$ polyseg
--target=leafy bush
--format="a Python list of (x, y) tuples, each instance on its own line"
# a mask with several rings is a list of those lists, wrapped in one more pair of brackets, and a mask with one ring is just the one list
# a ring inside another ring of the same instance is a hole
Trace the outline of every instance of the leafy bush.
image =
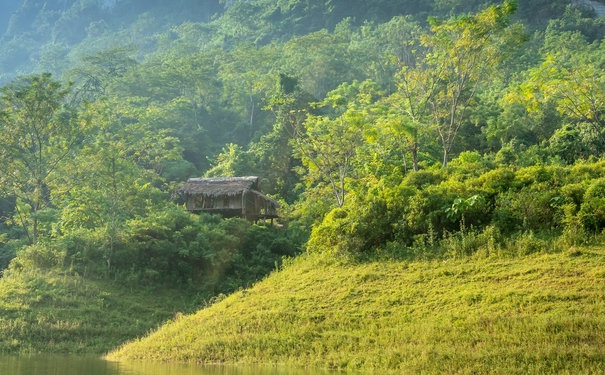
[(579, 214), (581, 218), (583, 226), (585, 229), (591, 232), (598, 232), (605, 228), (605, 178), (594, 180), (588, 187), (584, 195)]
[(12, 263), (12, 267), (17, 269), (26, 268), (50, 268), (63, 265), (65, 260), (65, 251), (60, 250), (49, 244), (39, 244), (26, 247), (18, 253), (16, 260)]
[(307, 250), (314, 252), (326, 251), (342, 255), (352, 254), (356, 257), (361, 257), (369, 255), (378, 247), (396, 239), (406, 238), (411, 234), (410, 229), (406, 223), (405, 208), (409, 203), (409, 197), (414, 196), (416, 189), (403, 184), (394, 188), (376, 188), (368, 190), (365, 194), (357, 194), (349, 199), (342, 208), (332, 210), (325, 218), (321, 224), (314, 227), (310, 238), (307, 244)]
[(19, 265), (43, 268), (65, 266), (85, 276), (94, 277), (110, 277), (121, 282), (148, 285), (185, 286), (196, 288), (208, 294), (229, 292), (257, 281), (281, 264), (282, 258), (296, 255), (300, 246), (286, 236), (285, 228), (259, 226), (238, 218), (222, 220), (219, 216), (212, 216), (207, 214), (193, 215), (174, 205), (153, 209), (147, 216), (130, 220), (121, 231), (110, 236), (104, 228), (88, 229), (75, 229), (53, 240), (38, 245), (25, 247), (16, 260)]
[[(605, 228), (605, 170), (603, 162), (593, 163), (582, 163), (569, 167), (538, 165), (519, 169), (499, 167), (475, 177), (459, 162), (447, 171), (425, 171), (408, 175), (400, 185), (394, 188), (386, 186), (380, 181), (351, 195), (343, 207), (332, 211), (313, 230), (307, 247), (311, 251), (326, 251), (359, 259), (365, 259), (379, 256), (414, 257), (441, 256), (460, 257), (478, 253), (492, 255), (511, 248), (516, 255), (545, 251), (556, 242), (573, 246), (587, 242), (589, 233), (598, 233)], [(464, 158), (477, 162), (470, 153)]]
[(446, 178), (442, 170), (421, 170), (415, 173), (410, 173), (406, 178), (404, 182), (406, 185), (413, 186), (420, 189), (428, 185), (435, 185), (441, 182), (446, 179)]

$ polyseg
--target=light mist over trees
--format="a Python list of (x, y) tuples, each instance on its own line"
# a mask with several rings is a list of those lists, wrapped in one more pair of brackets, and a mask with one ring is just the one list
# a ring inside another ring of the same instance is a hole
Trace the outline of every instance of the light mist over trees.
[[(93, 0), (55, 2), (20, 1), (0, 41), (0, 118), (3, 159), (0, 180), (0, 252), (3, 267), (18, 253), (28, 254), (30, 264), (70, 267), (88, 276), (203, 289), (210, 294), (232, 290), (260, 278), (285, 256), (293, 256), (303, 251), (326, 251), (362, 260), (381, 255), (409, 259), (471, 255), (481, 246), (506, 247), (518, 239), (538, 244), (551, 242), (584, 243), (605, 227), (605, 215), (601, 213), (604, 139), (602, 59), (604, 24), (588, 8), (571, 6), (568, 1), (473, 2), (457, 1), (272, 0), (226, 2), (117, 0), (114, 5)], [(252, 176), (261, 177), (264, 192), (282, 204), (280, 226), (267, 227), (242, 220), (192, 215), (183, 209), (176, 191), (190, 177)]]

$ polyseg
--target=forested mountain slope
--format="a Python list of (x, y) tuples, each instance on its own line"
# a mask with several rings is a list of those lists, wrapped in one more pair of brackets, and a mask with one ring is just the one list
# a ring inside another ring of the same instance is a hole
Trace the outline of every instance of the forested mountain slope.
[[(206, 299), (251, 285), (281, 265), (282, 257), (295, 257), (303, 252), (318, 253), (341, 264), (388, 261), (428, 262), (458, 259), (522, 257), (547, 252), (578, 254), (576, 247), (601, 244), (605, 221), (605, 101), (604, 24), (590, 8), (564, 0), (480, 1), (314, 0), (192, 1), (95, 0), (19, 1), (0, 40), (0, 269), (8, 268), (14, 287), (39, 270), (85, 282), (115, 283), (136, 289), (175, 288)], [(189, 177), (259, 176), (263, 192), (281, 203), (280, 218), (276, 226), (186, 212), (177, 191)], [(16, 316), (32, 318), (17, 307)]]
[[(335, 26), (345, 18), (351, 18), (357, 26), (366, 21), (385, 22), (398, 15), (412, 15), (416, 20), (424, 21), (428, 15), (441, 16), (475, 11), (494, 1), (475, 0), (470, 2), (434, 0), (424, 2), (383, 0), (379, 1), (359, 0), (352, 1), (338, 0), (292, 0), (279, 2), (274, 0), (243, 1), (193, 0), (162, 1), (126, 0), (7, 0), (0, 3), (0, 82), (6, 82), (17, 74), (27, 74), (37, 71), (50, 71), (58, 75), (65, 69), (76, 64), (79, 54), (125, 44), (138, 45), (140, 59), (157, 50), (162, 35), (184, 22), (205, 24), (205, 44), (223, 48), (230, 48), (243, 41), (265, 44), (276, 40), (285, 41), (294, 35), (302, 35), (322, 29), (333, 30)], [(544, 25), (549, 19), (559, 17), (570, 0), (557, 0), (544, 2), (532, 0), (521, 0), (518, 17), (534, 25)]]
[[(603, 24), (590, 10), (561, 1), (539, 2), (526, 0), (493, 5), (481, 2), (434, 1), (423, 3), (400, 1), (280, 1), (191, 2), (74, 0), (49, 2), (21, 1), (0, 41), (0, 64), (6, 81), (16, 73), (49, 72), (54, 75), (21, 76), (3, 86), (0, 98), (3, 125), (1, 186), (5, 258), (9, 260), (20, 246), (74, 237), (106, 241), (107, 248), (84, 261), (114, 260), (110, 267), (131, 267), (132, 258), (115, 263), (115, 252), (130, 254), (124, 239), (137, 233), (136, 221), (169, 215), (169, 226), (180, 228), (175, 211), (164, 203), (177, 200), (176, 187), (189, 177), (259, 175), (265, 191), (281, 201), (291, 222), (286, 232), (294, 249), (314, 231), (325, 230), (358, 207), (387, 204), (395, 213), (425, 211), (429, 218), (407, 223), (400, 231), (394, 222), (377, 223), (386, 236), (370, 241), (368, 248), (382, 247), (389, 240), (408, 246), (431, 228), (440, 236), (470, 222), (481, 229), (493, 223), (502, 231), (546, 230), (540, 223), (553, 223), (549, 229), (560, 232), (578, 214), (586, 230), (600, 229), (580, 208), (589, 201), (592, 182), (573, 176), (559, 184), (583, 184), (572, 203), (572, 193), (552, 191), (548, 209), (561, 215), (528, 226), (530, 214), (506, 223), (498, 215), (507, 206), (499, 200), (522, 187), (514, 186), (456, 188), (453, 181), (462, 181), (509, 166), (520, 168), (538, 164), (556, 167), (595, 160), (605, 150), (600, 104)], [(449, 180), (438, 203), (389, 206), (386, 193), (419, 199)], [(480, 222), (466, 211), (480, 206), (488, 214)], [(32, 114), (29, 104), (43, 97), (45, 105)], [(34, 144), (27, 143), (32, 119), (36, 121)], [(528, 182), (527, 189), (534, 189), (539, 179)], [(469, 176), (468, 165), (480, 166)], [(73, 255), (85, 253), (75, 246)], [(381, 199), (372, 203), (368, 194)]]

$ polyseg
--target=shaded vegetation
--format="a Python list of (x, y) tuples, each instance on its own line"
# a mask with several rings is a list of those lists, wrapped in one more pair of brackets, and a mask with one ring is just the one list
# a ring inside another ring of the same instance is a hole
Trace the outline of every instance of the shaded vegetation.
[(4, 273), (0, 287), (1, 302), (0, 307), (0, 352), (43, 353), (80, 353), (97, 354), (107, 351), (123, 342), (140, 336), (170, 319), (178, 313), (185, 313), (193, 311), (204, 301), (201, 297), (181, 290), (158, 290), (127, 287), (107, 281), (95, 282), (68, 271), (46, 271), (37, 269), (13, 270)]

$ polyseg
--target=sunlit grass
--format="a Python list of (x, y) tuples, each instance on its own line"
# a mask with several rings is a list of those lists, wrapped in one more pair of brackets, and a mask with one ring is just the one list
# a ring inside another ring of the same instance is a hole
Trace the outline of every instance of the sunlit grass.
[(605, 248), (591, 247), (557, 254), (537, 254), (523, 257), (414, 262), (381, 262), (357, 265), (345, 265), (315, 257), (302, 257), (247, 291), (235, 293), (216, 305), (190, 316), (180, 316), (143, 340), (133, 342), (109, 354), (110, 359), (136, 359), (206, 363), (268, 363), (340, 369), (393, 370), (402, 373), (494, 373), (498, 374), (605, 373)]

